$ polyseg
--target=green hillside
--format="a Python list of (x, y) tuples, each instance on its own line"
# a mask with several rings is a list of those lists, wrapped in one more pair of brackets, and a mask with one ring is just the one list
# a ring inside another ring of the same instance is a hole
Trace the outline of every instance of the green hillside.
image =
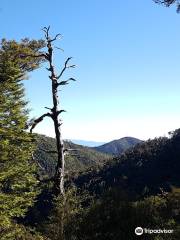
[(142, 141), (136, 138), (130, 137), (125, 137), (123, 138), (109, 142), (100, 146), (92, 148), (95, 149), (97, 151), (104, 153), (116, 155), (119, 155), (126, 151), (128, 149), (133, 147), (137, 144), (142, 142)]
[[(108, 239), (135, 240), (136, 238), (134, 231), (137, 226), (144, 228), (155, 229), (173, 229), (174, 233), (170, 235), (156, 234), (145, 234), (139, 239), (148, 240), (164, 240), (166, 239), (179, 240), (180, 232), (180, 174), (180, 130), (176, 130), (169, 138), (157, 138), (138, 145), (128, 150), (120, 156), (113, 159), (100, 168), (86, 171), (73, 179), (78, 191), (71, 190), (66, 193), (68, 198), (67, 205), (68, 211), (66, 216), (68, 220), (65, 227), (65, 235), (67, 239), (86, 240), (104, 240)], [(51, 195), (48, 189), (46, 189), (40, 196), (33, 210), (29, 215), (30, 222), (33, 227), (37, 225), (37, 230), (46, 236), (50, 239), (59, 239), (57, 232), (61, 217), (60, 205), (56, 205), (52, 213), (52, 206), (48, 204)], [(50, 219), (48, 223), (44, 223), (44, 221), (50, 214)], [(40, 138), (42, 144), (42, 135)]]
[(96, 170), (83, 174), (76, 180), (76, 184), (82, 187), (82, 185), (86, 185), (91, 192), (101, 193), (105, 191), (110, 187), (120, 187), (127, 190), (132, 194), (142, 196), (148, 196), (154, 194), (160, 193), (162, 191), (171, 191), (171, 188), (175, 187), (179, 188), (180, 186), (180, 130), (176, 130), (171, 136), (170, 138), (163, 137), (148, 141), (137, 145), (133, 148), (128, 150), (120, 156), (115, 158), (104, 166), (101, 170), (96, 171)]
[[(76, 150), (77, 151), (70, 151), (70, 154), (66, 155), (65, 158), (65, 165), (66, 173), (83, 171), (88, 168), (93, 167), (99, 167), (101, 166), (110, 159), (110, 155), (101, 153), (96, 151), (93, 149), (79, 145), (73, 143), (69, 141), (65, 141), (65, 148)], [(35, 159), (38, 164), (41, 175), (47, 175), (51, 177), (54, 175), (56, 163), (56, 153), (48, 153), (48, 151), (56, 151), (56, 143), (54, 138), (49, 137), (42, 135), (37, 135), (37, 148), (34, 155)]]

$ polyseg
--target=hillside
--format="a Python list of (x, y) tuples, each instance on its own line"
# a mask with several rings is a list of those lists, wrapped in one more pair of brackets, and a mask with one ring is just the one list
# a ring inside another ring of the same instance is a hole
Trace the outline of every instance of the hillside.
[(180, 168), (180, 130), (176, 130), (171, 136), (170, 138), (163, 137), (148, 141), (137, 145), (133, 148), (128, 150), (120, 156), (115, 158), (104, 166), (101, 170), (88, 172), (78, 177), (75, 181), (76, 185), (81, 186), (79, 187), (85, 186), (91, 192), (101, 193), (112, 187), (119, 187), (128, 191), (135, 196), (141, 196), (141, 197), (159, 193), (162, 191), (171, 191), (171, 188), (175, 187), (180, 188), (180, 174), (179, 176)]
[[(71, 178), (78, 188), (78, 194), (73, 195), (73, 202), (72, 195), (68, 195), (71, 204), (82, 201), (77, 212), (78, 205), (75, 205), (76, 218), (70, 218), (70, 224), (67, 225), (67, 232), (78, 237), (73, 239), (85, 240), (112, 239), (135, 240), (134, 229), (138, 226), (145, 228), (156, 229), (157, 227), (161, 229), (174, 229), (173, 240), (179, 239), (180, 233), (180, 208), (180, 177), (179, 173), (180, 169), (180, 130), (176, 130), (169, 138), (158, 138), (139, 144), (128, 150), (120, 156), (116, 157), (99, 168), (89, 170)], [(34, 209), (34, 213), (30, 211), (30, 219), (32, 223), (36, 222), (38, 227), (40, 222), (48, 216), (48, 207), (49, 192), (47, 188), (46, 191), (40, 196)], [(52, 224), (46, 225), (43, 229), (48, 236), (56, 233), (59, 221)], [(161, 238), (157, 234), (158, 238), (140, 238), (143, 239), (167, 239)], [(54, 228), (54, 233), (48, 230)], [(39, 212), (44, 214), (38, 216)], [(48, 141), (46, 136), (44, 140)], [(40, 226), (39, 231), (42, 231)], [(41, 137), (41, 143), (43, 142)]]
[(137, 144), (142, 142), (142, 141), (136, 138), (130, 137), (126, 137), (116, 140), (114, 140), (110, 142), (97, 147), (94, 147), (93, 149), (99, 152), (110, 154), (117, 155), (119, 155), (126, 151), (128, 149), (135, 146)]
[[(99, 167), (103, 165), (110, 157), (110, 155), (98, 152), (93, 149), (79, 145), (73, 143), (69, 141), (65, 141), (65, 148), (75, 149), (76, 151), (71, 152), (71, 154), (65, 156), (65, 166), (66, 172), (79, 172), (91, 167)], [(56, 146), (55, 139), (53, 138), (42, 135), (37, 135), (37, 149), (35, 152), (34, 156), (37, 162), (38, 162), (40, 173), (43, 175), (53, 176), (54, 174), (56, 163), (56, 154), (54, 153), (46, 153), (49, 151), (56, 151)]]

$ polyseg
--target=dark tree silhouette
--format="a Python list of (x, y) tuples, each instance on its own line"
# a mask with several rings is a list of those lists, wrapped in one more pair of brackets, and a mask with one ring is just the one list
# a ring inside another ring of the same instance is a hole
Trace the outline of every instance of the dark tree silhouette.
[(62, 123), (60, 118), (59, 120), (59, 115), (64, 112), (66, 111), (62, 109), (60, 109), (60, 106), (58, 96), (58, 90), (60, 86), (66, 85), (71, 81), (77, 81), (73, 78), (70, 78), (64, 81), (61, 80), (62, 77), (65, 71), (69, 68), (73, 68), (76, 66), (74, 65), (68, 65), (68, 64), (71, 59), (71, 57), (67, 58), (67, 59), (64, 64), (64, 66), (59, 74), (56, 74), (54, 65), (53, 64), (53, 48), (52, 43), (61, 35), (59, 34), (58, 34), (53, 38), (50, 37), (49, 33), (50, 27), (44, 27), (43, 30), (45, 33), (46, 47), (47, 45), (47, 52), (40, 54), (42, 55), (34, 56), (37, 57), (41, 57), (43, 56), (48, 63), (48, 65), (49, 65), (47, 69), (50, 73), (49, 79), (50, 78), (52, 85), (51, 89), (52, 93), (53, 107), (51, 108), (46, 107), (46, 109), (51, 110), (38, 118), (34, 120), (30, 130), (32, 133), (32, 131), (36, 126), (39, 123), (46, 117), (50, 117), (53, 121), (54, 125), (56, 139), (57, 155), (57, 163), (55, 176), (54, 180), (55, 192), (56, 195), (64, 195), (64, 157), (65, 151), (69, 150), (64, 148), (61, 131), (61, 127)]

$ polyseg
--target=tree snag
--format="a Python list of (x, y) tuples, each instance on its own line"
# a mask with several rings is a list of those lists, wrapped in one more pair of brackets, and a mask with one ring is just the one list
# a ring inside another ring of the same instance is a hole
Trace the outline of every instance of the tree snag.
[[(47, 52), (42, 54), (41, 53), (41, 58), (43, 55), (46, 61), (47, 61), (49, 65), (47, 69), (50, 73), (51, 87), (53, 104), (53, 108), (45, 108), (51, 111), (49, 112), (44, 114), (40, 117), (33, 122), (35, 123), (33, 123), (30, 131), (33, 132), (32, 131), (38, 123), (42, 121), (45, 117), (49, 117), (53, 120), (55, 133), (57, 152), (57, 163), (54, 181), (55, 193), (58, 197), (58, 195), (63, 195), (64, 197), (64, 156), (65, 152), (61, 131), (61, 126), (62, 124), (60, 118), (59, 120), (59, 115), (63, 112), (65, 112), (65, 110), (60, 109), (60, 106), (58, 96), (58, 88), (63, 85), (67, 85), (70, 81), (75, 81), (75, 79), (74, 78), (70, 78), (66, 81), (62, 81), (60, 80), (66, 70), (66, 69), (75, 67), (75, 65), (68, 65), (68, 64), (71, 59), (71, 57), (67, 58), (63, 67), (59, 75), (55, 74), (55, 69), (53, 63), (53, 49), (52, 42), (54, 42), (61, 35), (59, 34), (58, 34), (53, 38), (50, 37), (49, 34), (50, 27), (44, 27), (43, 30), (45, 33), (46, 44), (47, 48)], [(37, 57), (39, 56), (34, 56)]]

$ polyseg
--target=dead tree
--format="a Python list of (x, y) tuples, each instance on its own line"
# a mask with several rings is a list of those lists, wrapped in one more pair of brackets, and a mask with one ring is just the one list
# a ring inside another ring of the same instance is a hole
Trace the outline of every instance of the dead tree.
[(53, 105), (53, 107), (51, 108), (44, 107), (49, 110), (51, 111), (49, 112), (48, 112), (39, 117), (40, 118), (35, 119), (31, 127), (30, 132), (35, 128), (37, 124), (41, 122), (45, 117), (49, 117), (53, 120), (55, 133), (57, 152), (57, 163), (55, 175), (54, 180), (55, 193), (57, 196), (60, 195), (64, 195), (64, 155), (67, 150), (65, 149), (64, 148), (62, 136), (61, 131), (61, 127), (62, 123), (60, 118), (59, 117), (61, 113), (65, 112), (65, 110), (61, 109), (60, 108), (60, 104), (58, 96), (58, 91), (61, 86), (66, 85), (71, 81), (75, 81), (75, 79), (74, 78), (70, 78), (66, 80), (61, 80), (62, 77), (65, 71), (69, 68), (73, 68), (76, 66), (74, 65), (68, 65), (70, 60), (71, 60), (71, 57), (67, 58), (67, 59), (64, 64), (64, 66), (59, 74), (56, 74), (55, 69), (53, 63), (53, 48), (52, 43), (60, 36), (62, 35), (58, 34), (53, 38), (50, 37), (49, 34), (50, 27), (44, 27), (43, 30), (45, 34), (46, 45), (47, 47), (47, 52), (35, 57), (44, 57), (48, 64), (49, 65), (47, 69), (50, 73), (51, 86)]

